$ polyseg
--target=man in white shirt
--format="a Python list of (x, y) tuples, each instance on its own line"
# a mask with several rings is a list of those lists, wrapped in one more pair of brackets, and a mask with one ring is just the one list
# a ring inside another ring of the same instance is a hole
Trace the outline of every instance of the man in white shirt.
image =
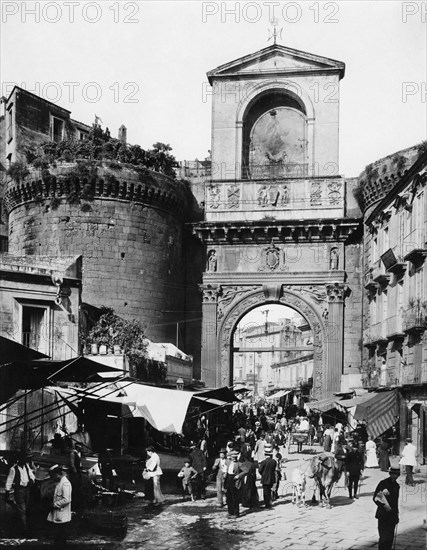
[(16, 464), (10, 468), (5, 485), (6, 497), (13, 493), (20, 524), (23, 531), (27, 530), (27, 511), (30, 494), (30, 486), (35, 480), (34, 474), (30, 466), (29, 467), (27, 456), (23, 453), (19, 455), (19, 456)]
[(416, 464), (416, 447), (412, 443), (412, 438), (406, 438), (406, 444), (402, 451), (401, 459), (399, 463), (401, 465), (405, 465), (406, 469), (406, 478), (405, 483), (410, 486), (414, 486), (413, 469)]
[(52, 507), (46, 520), (51, 523), (53, 529), (54, 543), (54, 547), (61, 550), (65, 547), (69, 524), (72, 516), (71, 512), (72, 490), (72, 486), (66, 475), (65, 468), (55, 464), (50, 470), (57, 484), (55, 488)]
[(226, 449), (222, 448), (219, 452), (219, 458), (216, 458), (212, 469), (212, 474), (216, 475), (217, 502), (220, 507), (224, 507), (224, 497), (225, 491), (224, 482), (227, 474), (229, 461), (227, 461), (226, 456)]

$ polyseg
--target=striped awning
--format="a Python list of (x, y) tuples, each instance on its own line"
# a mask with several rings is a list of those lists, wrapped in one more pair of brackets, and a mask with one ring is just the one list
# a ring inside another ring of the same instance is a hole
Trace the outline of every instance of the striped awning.
[(390, 390), (392, 391), (377, 392), (370, 394), (372, 397), (357, 405), (353, 416), (357, 421), (366, 423), (367, 434), (375, 438), (382, 434), (388, 429), (395, 425), (399, 415), (397, 390)]

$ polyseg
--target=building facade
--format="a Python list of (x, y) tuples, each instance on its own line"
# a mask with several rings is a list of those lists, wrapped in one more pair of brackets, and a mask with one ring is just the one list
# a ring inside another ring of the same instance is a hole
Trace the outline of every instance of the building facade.
[(363, 342), (365, 350), (362, 368), (363, 383), (365, 388), (400, 388), (400, 440), (411, 436), (423, 453), (427, 457), (427, 313), (427, 191), (427, 154), (424, 146), (418, 146), (395, 153), (368, 166), (359, 178), (360, 188), (364, 204), (365, 297), (364, 334)]

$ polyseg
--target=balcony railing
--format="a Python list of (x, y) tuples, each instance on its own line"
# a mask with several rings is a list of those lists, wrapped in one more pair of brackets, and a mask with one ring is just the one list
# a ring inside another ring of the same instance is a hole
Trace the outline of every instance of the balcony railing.
[(389, 317), (386, 321), (386, 335), (387, 339), (392, 340), (398, 339), (404, 337), (402, 317), (401, 315), (394, 315), (396, 316)]
[(243, 168), (242, 179), (259, 179), (290, 178), (307, 177), (308, 173), (308, 164), (291, 163), (285, 164), (280, 163), (274, 164), (267, 163), (265, 164), (248, 166)]
[(405, 312), (403, 318), (403, 331), (407, 333), (416, 333), (423, 332), (427, 327), (427, 316), (423, 313), (419, 313)]
[(386, 331), (386, 324), (382, 322), (380, 322), (373, 325), (372, 325), (371, 329), (371, 333), (372, 341), (377, 344), (385, 343), (387, 342)]

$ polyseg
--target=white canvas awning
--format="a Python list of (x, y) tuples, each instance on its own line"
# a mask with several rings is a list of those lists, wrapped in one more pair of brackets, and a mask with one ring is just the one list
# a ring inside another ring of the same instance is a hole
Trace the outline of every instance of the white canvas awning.
[(290, 390), (281, 390), (277, 392), (276, 393), (269, 396), (265, 399), (271, 400), (278, 399), (287, 395), (292, 391)]

